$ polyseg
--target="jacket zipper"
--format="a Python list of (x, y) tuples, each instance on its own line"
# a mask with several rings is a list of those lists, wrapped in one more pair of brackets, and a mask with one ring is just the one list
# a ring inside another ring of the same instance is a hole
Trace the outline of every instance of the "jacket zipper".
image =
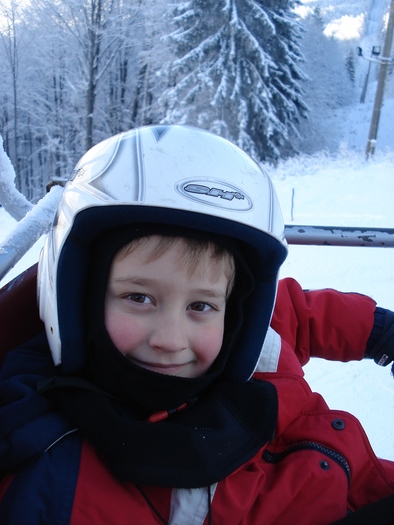
[(351, 477), (351, 471), (350, 466), (346, 459), (341, 454), (318, 443), (310, 441), (294, 444), (284, 451), (280, 453), (275, 453), (265, 450), (262, 455), (262, 459), (268, 463), (277, 464), (292, 453), (304, 450), (312, 450), (317, 451), (336, 462), (344, 471), (347, 477), (348, 485), (350, 485)]

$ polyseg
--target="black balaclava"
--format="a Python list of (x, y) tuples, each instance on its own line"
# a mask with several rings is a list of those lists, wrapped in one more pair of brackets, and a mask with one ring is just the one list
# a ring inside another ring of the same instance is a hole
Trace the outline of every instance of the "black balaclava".
[[(233, 240), (216, 235), (212, 237), (187, 229), (155, 225), (130, 225), (102, 234), (92, 245), (86, 300), (87, 347), (88, 355), (85, 371), (78, 377), (60, 377), (51, 380), (43, 391), (61, 408), (98, 450), (116, 476), (125, 481), (162, 486), (192, 488), (211, 484), (225, 477), (254, 455), (273, 436), (277, 415), (277, 395), (272, 383), (252, 380), (243, 383), (226, 381), (226, 363), (231, 352), (237, 351), (237, 338), (242, 322), (243, 303), (253, 290), (254, 281), (244, 257), (245, 250)], [(218, 357), (208, 372), (201, 377), (185, 378), (156, 373), (137, 366), (119, 352), (109, 337), (104, 321), (104, 303), (107, 283), (113, 258), (119, 250), (133, 239), (153, 234), (200, 237), (218, 243), (233, 253), (236, 261), (236, 275), (234, 288), (227, 302), (223, 345)], [(158, 411), (166, 411), (171, 415), (164, 421), (149, 423), (146, 418)], [(175, 412), (183, 404), (189, 406), (184, 411)]]
[[(226, 309), (224, 341), (219, 355), (209, 371), (203, 376), (190, 379), (156, 373), (137, 366), (118, 351), (109, 336), (104, 323), (104, 306), (107, 283), (113, 258), (120, 249), (134, 239), (154, 233), (164, 235), (202, 237), (197, 232), (154, 225), (149, 227), (143, 226), (128, 227), (104, 234), (96, 241), (91, 252), (91, 267), (86, 306), (88, 330), (88, 361), (87, 368), (94, 382), (138, 408), (149, 411), (174, 409), (196, 397), (213, 383), (224, 370), (230, 350), (242, 323), (242, 302), (253, 288), (253, 277), (249, 271), (234, 241), (216, 236), (211, 239), (233, 253), (237, 252), (236, 284)], [(210, 239), (204, 234), (204, 240)]]

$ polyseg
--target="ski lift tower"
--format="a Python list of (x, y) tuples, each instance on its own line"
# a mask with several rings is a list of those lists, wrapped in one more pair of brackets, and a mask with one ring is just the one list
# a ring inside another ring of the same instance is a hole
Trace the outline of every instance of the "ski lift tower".
[[(373, 46), (371, 52), (371, 57), (368, 61), (368, 67), (365, 79), (363, 88), (360, 99), (360, 103), (364, 103), (366, 94), (369, 77), (370, 76), (371, 66), (372, 62), (378, 62), (375, 60), (373, 60), (373, 58), (379, 56), (381, 51), (381, 47), (379, 46)], [(361, 47), (358, 47), (358, 55), (362, 57), (363, 57), (362, 51)]]
[(369, 133), (366, 150), (366, 157), (368, 158), (373, 155), (375, 151), (378, 128), (382, 104), (386, 78), (389, 64), (393, 62), (393, 58), (390, 56), (393, 37), (394, 25), (394, 0), (391, 0), (387, 29), (383, 48), (382, 55), (379, 59), (380, 65), (380, 69), (377, 88)]

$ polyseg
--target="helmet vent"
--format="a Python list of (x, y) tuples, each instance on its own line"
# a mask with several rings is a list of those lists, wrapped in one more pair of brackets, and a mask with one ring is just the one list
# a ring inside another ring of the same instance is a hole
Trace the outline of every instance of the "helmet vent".
[(160, 142), (163, 137), (167, 134), (171, 127), (172, 126), (153, 126), (151, 129), (152, 132), (157, 142)]

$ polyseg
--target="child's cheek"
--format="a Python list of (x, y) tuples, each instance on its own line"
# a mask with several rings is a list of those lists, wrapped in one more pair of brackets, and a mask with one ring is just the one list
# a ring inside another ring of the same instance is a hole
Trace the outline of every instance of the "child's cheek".
[(219, 354), (222, 346), (223, 338), (223, 329), (220, 327), (212, 327), (212, 329), (204, 330), (202, 334), (200, 330), (199, 353), (199, 357), (201, 361), (206, 362), (210, 366), (215, 360)]
[(120, 352), (124, 354), (128, 353), (134, 349), (138, 343), (140, 336), (140, 331), (137, 326), (128, 319), (127, 319), (109, 314), (106, 318), (105, 324), (109, 335), (113, 343)]

